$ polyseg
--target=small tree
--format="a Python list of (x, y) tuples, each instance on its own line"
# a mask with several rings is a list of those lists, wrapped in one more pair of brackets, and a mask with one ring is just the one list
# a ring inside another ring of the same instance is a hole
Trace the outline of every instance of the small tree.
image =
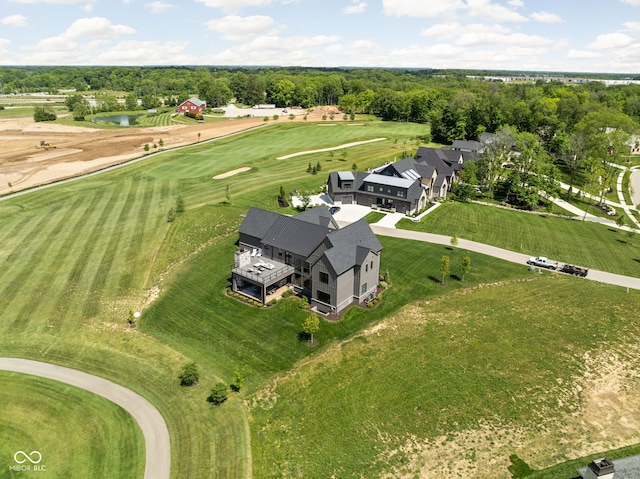
[(198, 368), (195, 362), (190, 362), (185, 364), (179, 377), (180, 379), (180, 384), (183, 386), (192, 386), (197, 384), (199, 380), (199, 375)]
[(175, 210), (174, 208), (170, 208), (167, 214), (167, 222), (171, 223), (172, 222), (175, 220)]
[(445, 286), (445, 279), (450, 273), (450, 257), (446, 255), (441, 256), (440, 271), (442, 278), (441, 286)]
[(215, 405), (219, 405), (226, 401), (228, 397), (229, 390), (227, 384), (219, 382), (210, 390), (210, 393), (207, 399), (209, 402)]
[(306, 173), (311, 173), (312, 169), (311, 163), (309, 161), (308, 167), (306, 171), (308, 172)]
[(144, 151), (147, 152), (149, 151), (150, 147), (148, 143), (144, 145)]
[(354, 170), (354, 173), (357, 169), (357, 164), (355, 163), (353, 163), (351, 168), (353, 172)]
[(164, 145), (164, 142), (162, 138), (160, 138), (158, 142), (158, 143), (161, 149)]
[(237, 371), (234, 371), (234, 382), (232, 383), (230, 387), (234, 392), (238, 392), (240, 391), (242, 387), (244, 382), (244, 378), (241, 372)]
[(301, 309), (307, 309), (309, 306), (309, 302), (306, 296), (303, 295), (302, 297), (299, 305)]
[(316, 165), (316, 171), (319, 172), (321, 171), (321, 165), (319, 161), (318, 161)]
[(283, 186), (280, 186), (279, 197), (282, 199), (286, 198), (285, 197), (285, 192)]
[(464, 282), (465, 275), (469, 273), (471, 269), (471, 261), (470, 256), (466, 255), (462, 258), (461, 269), (461, 281)]
[(459, 241), (457, 235), (453, 235), (450, 240), (450, 243), (453, 249), (455, 250), (455, 248), (459, 243)]
[(226, 185), (225, 190), (225, 196), (227, 203), (230, 203), (230, 186), (228, 185)]
[(317, 170), (316, 166), (313, 166), (312, 169), (311, 173), (312, 175), (316, 175), (317, 174)]
[(180, 213), (184, 212), (184, 201), (182, 197), (180, 196), (179, 196), (176, 201), (175, 211), (176, 213)]
[(309, 313), (305, 319), (302, 326), (303, 328), (303, 332), (310, 335), (310, 339), (309, 344), (314, 345), (315, 343), (313, 335), (319, 328), (319, 319), (317, 315), (313, 313)]
[(135, 319), (134, 312), (131, 310), (130, 309), (128, 313), (128, 317), (127, 321), (130, 327), (135, 327)]

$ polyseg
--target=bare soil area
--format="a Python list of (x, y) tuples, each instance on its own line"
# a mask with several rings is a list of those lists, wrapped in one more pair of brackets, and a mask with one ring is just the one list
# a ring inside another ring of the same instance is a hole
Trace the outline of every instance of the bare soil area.
[[(165, 149), (193, 144), (249, 129), (264, 124), (263, 117), (247, 118), (235, 118), (213, 123), (204, 123), (192, 126), (179, 125), (147, 128), (127, 128), (107, 130), (68, 126), (45, 122), (35, 122), (30, 118), (0, 119), (0, 195), (84, 174), (127, 161), (145, 155), (144, 144), (158, 144), (161, 138)], [(319, 121), (326, 112), (326, 108), (317, 108), (308, 115), (307, 121)], [(43, 140), (57, 148), (43, 149), (38, 147)], [(277, 122), (290, 122), (288, 118), (281, 117)], [(303, 121), (303, 115), (298, 115), (294, 121)]]

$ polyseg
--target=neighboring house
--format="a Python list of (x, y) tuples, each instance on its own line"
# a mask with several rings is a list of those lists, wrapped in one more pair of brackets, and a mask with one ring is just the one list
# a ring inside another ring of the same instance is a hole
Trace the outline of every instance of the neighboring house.
[(451, 147), (451, 150), (475, 153), (477, 154), (482, 152), (482, 144), (480, 141), (472, 140), (455, 140)]
[(192, 97), (179, 105), (177, 108), (177, 112), (183, 114), (187, 112), (195, 114), (202, 114), (206, 107), (206, 102), (198, 99), (199, 98)]
[(334, 204), (356, 204), (391, 209), (404, 214), (413, 214), (425, 208), (429, 199), (445, 198), (453, 183), (458, 181), (464, 162), (478, 157), (477, 153), (471, 152), (420, 147), (415, 156), (381, 166), (370, 173), (353, 172), (335, 172), (330, 174), (328, 180), (328, 193)]
[(235, 266), (232, 271), (232, 289), (254, 298), (264, 304), (268, 302), (269, 296), (279, 289), (291, 285), (297, 290), (310, 297), (310, 304), (322, 313), (339, 313), (351, 304), (363, 302), (375, 295), (379, 278), (381, 245), (364, 219), (340, 229), (326, 207), (320, 206), (291, 217), (252, 207), (248, 211), (239, 229), (239, 249), (235, 254)]

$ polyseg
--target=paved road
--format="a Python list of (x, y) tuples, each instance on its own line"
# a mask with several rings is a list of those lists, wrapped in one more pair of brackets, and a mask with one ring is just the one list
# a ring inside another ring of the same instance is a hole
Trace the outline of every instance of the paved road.
[(633, 190), (632, 200), (635, 205), (640, 205), (640, 168), (634, 166), (631, 170), (631, 176), (630, 180), (631, 186)]
[(168, 479), (170, 475), (171, 457), (169, 433), (164, 419), (153, 405), (144, 398), (130, 390), (108, 380), (73, 369), (36, 361), (14, 358), (0, 358), (0, 370), (16, 372), (47, 378), (75, 386), (101, 396), (117, 404), (131, 414), (141, 428), (145, 441), (146, 461), (144, 479)]
[[(507, 250), (484, 244), (463, 239), (459, 239), (458, 249), (468, 250), (498, 258), (504, 260), (524, 265), (529, 258), (528, 255)], [(379, 235), (421, 241), (444, 245), (450, 245), (451, 236), (449, 236), (383, 227), (373, 224), (371, 226), (374, 233)], [(640, 290), (640, 278), (631, 277), (590, 269), (586, 279), (599, 282)]]

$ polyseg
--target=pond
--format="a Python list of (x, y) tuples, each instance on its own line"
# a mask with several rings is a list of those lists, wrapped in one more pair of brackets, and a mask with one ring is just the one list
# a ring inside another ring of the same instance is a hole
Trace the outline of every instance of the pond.
[(91, 119), (91, 122), (100, 123), (112, 123), (116, 124), (120, 126), (131, 126), (136, 125), (137, 121), (142, 115), (129, 115), (121, 114), (123, 115), (102, 116)]

